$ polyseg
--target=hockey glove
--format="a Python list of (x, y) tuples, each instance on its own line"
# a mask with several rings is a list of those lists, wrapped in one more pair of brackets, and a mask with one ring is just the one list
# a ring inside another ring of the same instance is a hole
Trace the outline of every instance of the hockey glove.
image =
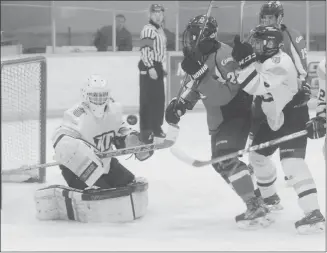
[(311, 97), (311, 87), (305, 81), (302, 85), (302, 89), (298, 91), (298, 93), (294, 95), (294, 96), (293, 100), (295, 104), (294, 108), (305, 106), (307, 104)]
[(314, 118), (313, 118), (309, 121), (306, 124), (306, 129), (308, 132), (307, 136), (311, 139), (317, 139), (325, 136), (326, 134), (326, 119), (322, 117), (316, 117)]
[(180, 117), (184, 115), (186, 112), (186, 104), (182, 102), (182, 98), (180, 102), (178, 102), (176, 97), (170, 101), (170, 102), (165, 111), (165, 119), (168, 124), (173, 124), (177, 125), (180, 120)]
[(204, 77), (208, 70), (208, 66), (205, 64), (203, 64), (199, 61), (195, 60), (195, 58), (190, 56), (185, 56), (181, 64), (182, 69), (195, 80), (199, 80), (199, 81)]
[(255, 54), (251, 45), (252, 44), (250, 44), (246, 42), (242, 43), (240, 40), (240, 36), (238, 35), (237, 34), (234, 38), (234, 46), (232, 52), (232, 56), (234, 60), (238, 62), (240, 68), (243, 69), (250, 65), (252, 63), (256, 61), (256, 54)]

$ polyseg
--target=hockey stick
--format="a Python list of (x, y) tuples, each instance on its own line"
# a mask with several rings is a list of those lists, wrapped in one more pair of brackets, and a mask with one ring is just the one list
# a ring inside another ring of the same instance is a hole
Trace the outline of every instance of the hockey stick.
[[(115, 150), (111, 150), (107, 152), (99, 153), (97, 154), (101, 159), (106, 158), (121, 156), (125, 155), (145, 152), (163, 149), (169, 148), (173, 146), (178, 136), (179, 132), (179, 127), (170, 123), (166, 138), (162, 140), (158, 141), (159, 142), (154, 141), (154, 143), (120, 149)], [(24, 165), (19, 168), (4, 170), (0, 173), (3, 175), (10, 175), (19, 173), (24, 171), (28, 171), (36, 169), (51, 167), (61, 165), (57, 162), (52, 162), (50, 163), (41, 164), (33, 165)]]
[(263, 143), (234, 152), (227, 155), (222, 156), (214, 158), (209, 160), (203, 161), (195, 159), (187, 155), (186, 153), (175, 147), (173, 147), (170, 149), (173, 155), (179, 159), (180, 160), (194, 167), (202, 167), (208, 165), (214, 164), (225, 160), (240, 156), (250, 152), (262, 149), (279, 144), (280, 143), (284, 142), (307, 135), (307, 130), (301, 130), (303, 131), (296, 132), (292, 134), (288, 135)]
[[(197, 46), (203, 33), (209, 19), (209, 17), (211, 13), (212, 5), (214, 1), (210, 1), (209, 6), (207, 10), (206, 17), (206, 19), (202, 26), (198, 37), (195, 44), (195, 48)], [(189, 76), (190, 75), (186, 74), (183, 79), (182, 84), (182, 86), (180, 88), (176, 97), (178, 102), (179, 100), (180, 102), (181, 95), (184, 89), (186, 84), (186, 80), (187, 80)], [(197, 89), (200, 84), (199, 82), (198, 82), (193, 85), (194, 89)]]

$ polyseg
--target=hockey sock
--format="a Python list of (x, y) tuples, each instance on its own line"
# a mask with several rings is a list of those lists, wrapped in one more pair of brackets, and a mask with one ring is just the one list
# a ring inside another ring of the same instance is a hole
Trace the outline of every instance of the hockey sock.
[(221, 166), (224, 166), (224, 170), (226, 174), (222, 176), (227, 178), (230, 184), (230, 185), (234, 190), (243, 200), (245, 202), (249, 199), (255, 197), (254, 190), (254, 185), (249, 171), (246, 164), (241, 161), (238, 160), (238, 159), (234, 159), (229, 161), (229, 163), (225, 163)]

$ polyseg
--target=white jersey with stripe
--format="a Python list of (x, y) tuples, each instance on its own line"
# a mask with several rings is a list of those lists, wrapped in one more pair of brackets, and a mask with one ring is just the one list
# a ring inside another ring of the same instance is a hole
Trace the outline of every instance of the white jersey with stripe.
[[(84, 141), (101, 153), (112, 149), (115, 136), (119, 136), (119, 130), (124, 126), (122, 108), (119, 103), (111, 102), (104, 115), (103, 118), (96, 118), (85, 103), (80, 103), (65, 111), (64, 114), (63, 120), (60, 126), (56, 129), (52, 139), (55, 147), (57, 142), (61, 139), (64, 134)], [(105, 171), (103, 173), (109, 173), (109, 166), (111, 158), (105, 158), (103, 161)]]
[(298, 91), (298, 84), (297, 71), (291, 58), (284, 52), (280, 51), (280, 52), (262, 63), (258, 62), (253, 63), (244, 69), (238, 72), (238, 81), (245, 92), (249, 93), (249, 94), (262, 97), (262, 102), (261, 107), (267, 118), (268, 123), (272, 130), (276, 131), (283, 125), (284, 119), (283, 108), (291, 101), (293, 97)]
[(317, 68), (317, 73), (319, 80), (319, 85), (318, 100), (316, 114), (317, 116), (326, 118), (326, 59), (323, 59), (319, 64)]

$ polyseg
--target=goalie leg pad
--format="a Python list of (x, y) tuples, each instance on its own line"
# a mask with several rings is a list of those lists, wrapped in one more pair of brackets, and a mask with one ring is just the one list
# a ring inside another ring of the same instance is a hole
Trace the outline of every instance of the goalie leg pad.
[(148, 204), (148, 181), (144, 178), (137, 178), (134, 182), (125, 187), (97, 190), (99, 189), (84, 190), (84, 191), (60, 185), (54, 185), (37, 190), (34, 197), (37, 213), (36, 217), (40, 220), (72, 220), (86, 223), (99, 222), (128, 222), (144, 216), (146, 212)]
[(87, 144), (82, 140), (73, 138), (65, 135), (58, 141), (54, 147), (55, 151), (55, 160), (63, 165), (73, 172), (74, 174), (78, 176), (81, 181), (85, 182), (88, 186), (92, 186), (99, 178), (104, 172), (103, 164), (101, 160), (95, 153), (93, 148)]

